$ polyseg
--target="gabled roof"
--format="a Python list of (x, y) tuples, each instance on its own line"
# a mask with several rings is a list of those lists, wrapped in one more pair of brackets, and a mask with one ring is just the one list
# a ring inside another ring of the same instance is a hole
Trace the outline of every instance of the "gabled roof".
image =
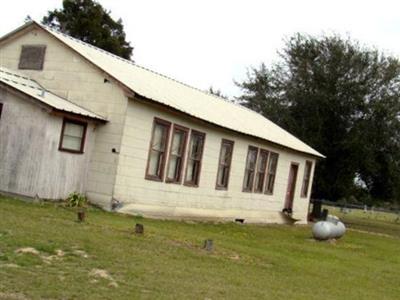
[(238, 104), (233, 103), (224, 99), (187, 85), (155, 72), (81, 41), (48, 27), (33, 21), (0, 39), (0, 43), (16, 32), (33, 24), (41, 28), (98, 67), (138, 95), (189, 115), (224, 128), (265, 140), (297, 151), (320, 157), (324, 156), (288, 132), (261, 115)]
[(26, 76), (0, 66), (0, 82), (41, 102), (57, 110), (74, 114), (98, 120), (103, 121), (108, 121), (103, 117), (66, 100), (46, 90), (33, 80), (27, 77)]

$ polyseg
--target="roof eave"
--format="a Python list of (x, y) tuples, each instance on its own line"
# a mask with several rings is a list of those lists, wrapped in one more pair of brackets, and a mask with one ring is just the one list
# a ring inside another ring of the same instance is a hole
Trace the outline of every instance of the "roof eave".
[(23, 94), (24, 96), (34, 100), (34, 101), (38, 102), (45, 107), (47, 107), (54, 111), (58, 112), (62, 112), (70, 114), (81, 117), (82, 118), (89, 119), (97, 122), (106, 123), (108, 122), (108, 120), (104, 118), (81, 114), (74, 112), (57, 108), (47, 103), (42, 101), (38, 98), (31, 95), (11, 85), (7, 84), (7, 82), (1, 81), (0, 82), (0, 86), (4, 86), (6, 89), (11, 90), (15, 93)]
[(327, 157), (325, 156), (314, 149), (313, 150), (317, 153), (312, 153), (300, 150), (286, 146), (270, 140), (261, 138), (257, 136), (242, 132), (229, 128), (217, 124), (206, 120), (195, 116), (171, 106), (153, 99), (144, 96), (137, 93), (138, 92), (132, 91), (136, 94), (135, 95), (136, 98), (140, 98), (144, 100), (161, 106), (166, 107), (176, 112), (189, 116), (194, 119), (199, 120), (208, 124), (214, 126), (221, 128), (247, 136), (261, 140), (266, 141), (270, 143), (286, 149), (290, 149), (290, 150), (295, 152), (305, 154), (314, 157), (318, 159), (324, 159)]

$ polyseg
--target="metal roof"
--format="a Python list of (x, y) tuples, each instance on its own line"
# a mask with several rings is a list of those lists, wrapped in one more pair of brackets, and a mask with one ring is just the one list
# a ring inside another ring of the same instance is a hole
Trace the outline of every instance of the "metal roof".
[(108, 121), (103, 117), (88, 110), (77, 105), (46, 90), (36, 82), (22, 74), (18, 74), (17, 72), (10, 70), (0, 66), (0, 82), (1, 82), (25, 94), (60, 111), (63, 111), (99, 120), (104, 121)]
[[(240, 105), (185, 84), (150, 70), (98, 48), (71, 37), (56, 30), (33, 21), (16, 30), (20, 30), (34, 24), (40, 27), (98, 67), (138, 95), (167, 106), (184, 113), (222, 127), (244, 134), (263, 139), (294, 150), (320, 157), (324, 156), (288, 132), (261, 115)], [(4, 40), (15, 33), (15, 31), (0, 39), (0, 41)]]

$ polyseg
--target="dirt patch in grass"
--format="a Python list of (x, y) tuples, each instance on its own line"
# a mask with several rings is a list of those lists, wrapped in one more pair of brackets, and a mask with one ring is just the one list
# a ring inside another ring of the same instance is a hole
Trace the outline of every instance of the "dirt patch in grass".
[(20, 248), (16, 250), (15, 249), (15, 253), (20, 254), (26, 254), (39, 255), (40, 253), (39, 251), (32, 247), (23, 247), (25, 248)]
[(118, 287), (118, 285), (116, 281), (114, 279), (108, 272), (107, 270), (101, 269), (93, 269), (89, 272), (89, 276), (93, 278), (91, 282), (93, 283), (97, 283), (99, 281), (96, 279), (104, 279), (108, 281), (110, 281), (109, 282), (108, 286), (113, 287)]
[(30, 299), (28, 298), (24, 295), (20, 293), (6, 293), (0, 292), (0, 300), (26, 300)]
[(73, 254), (76, 254), (74, 255), (79, 256), (85, 258), (89, 258), (89, 256), (85, 251), (81, 250), (73, 250)]
[(9, 268), (19, 268), (20, 266), (16, 264), (12, 263), (8, 263), (4, 264), (0, 264), (0, 267)]

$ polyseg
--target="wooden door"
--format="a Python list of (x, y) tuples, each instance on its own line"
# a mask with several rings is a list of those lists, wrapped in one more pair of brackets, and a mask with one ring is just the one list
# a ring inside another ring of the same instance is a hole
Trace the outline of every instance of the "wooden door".
[(298, 164), (294, 163), (291, 163), (290, 168), (288, 182), (287, 190), (286, 194), (285, 205), (284, 209), (287, 209), (289, 213), (290, 212), (292, 211), (293, 205), (294, 196), (295, 192), (296, 184), (298, 169)]

